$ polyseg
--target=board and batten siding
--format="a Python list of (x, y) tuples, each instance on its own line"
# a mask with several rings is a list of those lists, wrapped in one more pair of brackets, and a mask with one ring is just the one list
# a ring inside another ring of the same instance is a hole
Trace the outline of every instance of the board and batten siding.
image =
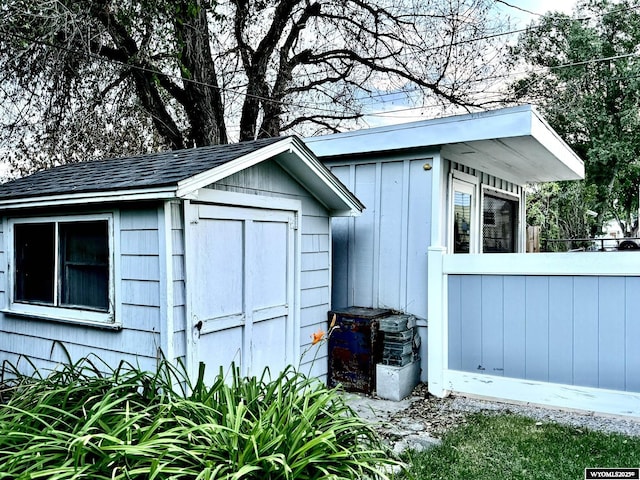
[(449, 301), (448, 354), (449, 369), (476, 373), (577, 386), (632, 392), (640, 392), (640, 350), (637, 345), (640, 333), (637, 299), (640, 291), (640, 277), (635, 276), (467, 275), (449, 275), (448, 286)]
[(311, 334), (319, 330), (327, 331), (327, 314), (331, 307), (330, 302), (331, 281), (330, 276), (331, 263), (330, 258), (330, 220), (328, 210), (321, 204), (305, 189), (278, 165), (271, 160), (244, 170), (226, 178), (207, 188), (249, 194), (300, 200), (302, 205), (302, 216), (299, 226), (301, 231), (300, 262), (300, 345), (301, 358), (299, 359), (301, 372), (326, 380), (327, 370), (327, 349), (326, 342), (311, 346)]
[(362, 160), (351, 162), (331, 161), (325, 163), (338, 178), (362, 201), (366, 208), (361, 216), (354, 218), (336, 218), (332, 219), (333, 251), (333, 290), (332, 301), (334, 308), (354, 306), (381, 308), (388, 308), (413, 314), (422, 319), (427, 319), (427, 252), (431, 238), (431, 201), (432, 173), (423, 167), (432, 160), (427, 155), (419, 158), (387, 158), (368, 161)]
[[(101, 361), (114, 368), (123, 360), (146, 369), (154, 369), (160, 343), (160, 278), (158, 224), (158, 209), (154, 207), (144, 209), (122, 209), (115, 212), (115, 223), (116, 247), (120, 257), (116, 259), (116, 319), (123, 324), (121, 330), (109, 330), (81, 324), (65, 323), (3, 314), (0, 323), (0, 354), (2, 358), (15, 364), (20, 360), (21, 371), (28, 374), (29, 366), (20, 356), (28, 357), (38, 368), (49, 369), (59, 364), (68, 362), (67, 351), (73, 362), (88, 355), (100, 359), (95, 364), (99, 366)], [(4, 248), (1, 255), (6, 255)], [(4, 258), (1, 265), (6, 265)]]

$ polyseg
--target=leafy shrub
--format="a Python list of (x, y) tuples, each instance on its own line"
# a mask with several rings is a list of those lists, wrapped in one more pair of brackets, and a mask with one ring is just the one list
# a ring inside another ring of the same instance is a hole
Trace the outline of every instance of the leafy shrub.
[(288, 369), (271, 381), (267, 370), (261, 378), (242, 378), (234, 367), (231, 379), (226, 383), (221, 371), (212, 386), (203, 385), (204, 369), (202, 365), (196, 383), (190, 384), (183, 370), (163, 361), (155, 373), (144, 372), (125, 363), (103, 375), (90, 360), (85, 359), (75, 364), (65, 366), (45, 378), (19, 378), (12, 383), (12, 394), (0, 408), (0, 478), (37, 479), (248, 479), (387, 478), (380, 470), (396, 463), (386, 455), (375, 431), (355, 414), (336, 390)]

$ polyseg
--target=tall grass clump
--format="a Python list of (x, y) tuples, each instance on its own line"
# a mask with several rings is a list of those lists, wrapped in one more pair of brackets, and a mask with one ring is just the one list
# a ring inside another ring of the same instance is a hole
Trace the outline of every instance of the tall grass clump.
[(105, 374), (91, 362), (85, 359), (74, 364), (64, 366), (44, 378), (18, 376), (11, 384), (11, 393), (0, 407), (0, 478), (23, 479), (252, 479), (387, 478), (383, 472), (396, 462), (387, 456), (375, 431), (354, 413), (337, 391), (289, 369), (270, 380), (267, 370), (261, 378), (242, 378), (236, 369), (226, 382), (221, 371), (213, 385), (205, 385), (202, 365), (197, 380), (191, 385), (182, 369), (163, 361), (155, 373), (145, 372), (125, 363)]

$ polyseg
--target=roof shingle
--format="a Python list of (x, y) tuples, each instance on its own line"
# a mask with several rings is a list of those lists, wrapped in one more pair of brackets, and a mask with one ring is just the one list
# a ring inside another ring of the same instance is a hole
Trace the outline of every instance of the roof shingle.
[(127, 190), (176, 185), (181, 181), (256, 151), (271, 144), (281, 141), (286, 137), (271, 138), (233, 144), (210, 146), (151, 154), (69, 164), (41, 171), (25, 177), (0, 185), (0, 199), (19, 198), (74, 193), (115, 190)]

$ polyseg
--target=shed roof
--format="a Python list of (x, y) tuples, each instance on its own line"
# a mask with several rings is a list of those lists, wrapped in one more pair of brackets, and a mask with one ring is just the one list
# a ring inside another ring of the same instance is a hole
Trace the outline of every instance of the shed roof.
[(37, 172), (31, 175), (0, 185), (0, 209), (107, 201), (152, 199), (193, 198), (198, 189), (265, 160), (273, 159), (335, 214), (356, 214), (363, 209), (362, 204), (314, 156), (297, 137), (290, 136), (172, 151), (167, 152), (68, 164)]
[(460, 115), (315, 137), (305, 139), (306, 144), (318, 157), (328, 159), (349, 156), (364, 156), (386, 152), (433, 147), (439, 148), (443, 157), (499, 177), (518, 184), (563, 180), (573, 180), (584, 178), (584, 163), (530, 104), (484, 112)]

